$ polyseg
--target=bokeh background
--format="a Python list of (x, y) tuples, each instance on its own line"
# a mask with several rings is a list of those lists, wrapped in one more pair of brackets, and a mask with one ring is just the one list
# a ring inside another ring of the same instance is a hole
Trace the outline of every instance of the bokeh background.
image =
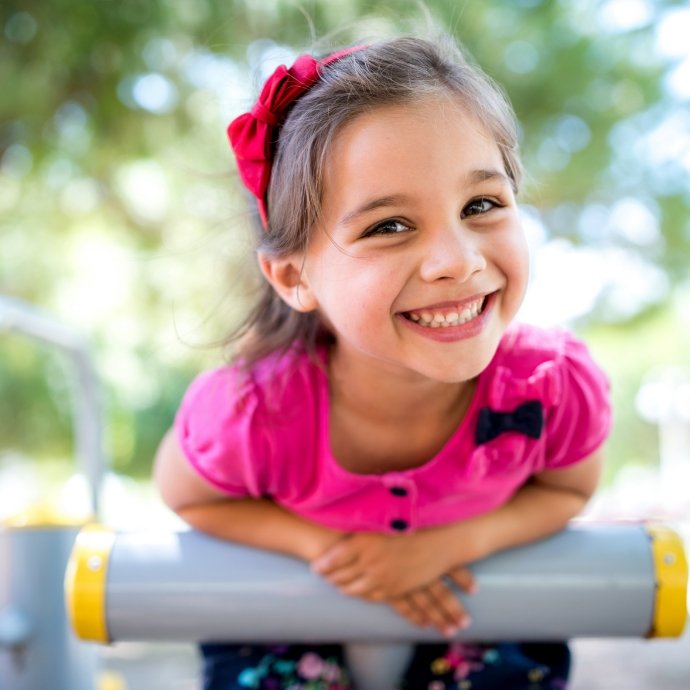
[[(116, 474), (144, 480), (149, 475), (156, 444), (171, 421), (182, 392), (195, 371), (222, 358), (215, 344), (242, 315), (252, 275), (245, 207), (225, 134), (226, 123), (249, 105), (266, 73), (299, 53), (405, 32), (425, 33), (429, 17), (461, 41), (476, 61), (508, 91), (522, 125), (522, 147), (529, 180), (520, 198), (533, 251), (533, 284), (522, 317), (537, 323), (566, 325), (584, 336), (611, 377), (617, 416), (604, 485), (611, 486), (621, 474), (647, 482), (660, 465), (662, 450), (677, 454), (687, 440), (690, 406), (687, 379), (690, 363), (690, 108), (690, 5), (670, 0), (491, 0), (480, 2), (443, 0), (380, 2), (360, 0), (92, 0), (2, 0), (0, 18), (0, 293), (35, 305), (83, 333), (90, 340), (105, 394), (105, 456)], [(69, 372), (59, 354), (8, 331), (0, 333), (0, 469), (26, 462), (39, 463), (45, 478), (70, 472), (73, 451)]]
[[(74, 374), (64, 354), (13, 331), (2, 318), (2, 299), (23, 300), (87, 338), (103, 388), (104, 457), (109, 469), (105, 484), (105, 519), (116, 526), (142, 528), (169, 516), (150, 507), (158, 505), (149, 480), (155, 447), (171, 422), (184, 388), (200, 368), (218, 364), (226, 353), (215, 345), (243, 315), (254, 279), (246, 207), (225, 135), (226, 123), (249, 106), (265, 75), (303, 51), (321, 52), (398, 33), (427, 33), (430, 20), (458, 38), (477, 62), (506, 89), (521, 122), (521, 142), (528, 179), (520, 198), (533, 257), (532, 286), (521, 317), (537, 324), (568, 326), (584, 337), (611, 378), (616, 417), (604, 482), (591, 513), (606, 517), (678, 519), (686, 531), (690, 522), (690, 28), (690, 3), (668, 0), (397, 0), (1, 0), (0, 5), (0, 520), (31, 501), (49, 501), (71, 510), (86, 498), (83, 478), (75, 474), (73, 423)], [(583, 659), (575, 688), (669, 689), (687, 688), (687, 638), (680, 647), (577, 642)], [(192, 648), (123, 647), (107, 649), (116, 670), (138, 669), (130, 687), (195, 688), (197, 672)]]

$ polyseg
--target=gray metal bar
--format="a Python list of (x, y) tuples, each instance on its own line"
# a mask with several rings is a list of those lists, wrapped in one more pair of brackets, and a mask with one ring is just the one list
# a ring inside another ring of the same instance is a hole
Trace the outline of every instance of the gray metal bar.
[(99, 663), (94, 645), (77, 640), (69, 626), (64, 609), (62, 574), (69, 557), (79, 527), (49, 527), (43, 528), (11, 529), (0, 528), (0, 630), (4, 629), (4, 635), (0, 631), (0, 689), (7, 690), (94, 690)]
[(103, 451), (101, 413), (102, 407), (99, 379), (92, 362), (89, 346), (83, 336), (41, 311), (17, 299), (0, 296), (0, 330), (17, 332), (63, 350), (71, 359), (75, 374), (76, 388), (73, 402), (74, 408), (73, 418), (75, 451), (79, 468), (89, 481), (92, 507), (95, 516), (99, 511), (99, 497), (105, 464)]
[[(388, 642), (438, 640), (438, 633), (410, 625), (385, 604), (372, 604), (346, 597), (316, 575), (302, 561), (216, 540), (193, 531), (173, 533), (118, 533), (109, 559), (106, 590), (106, 622), (111, 640), (339, 641), (350, 640)], [(580, 636), (645, 637), (652, 625), (655, 602), (655, 576), (649, 536), (641, 525), (578, 525), (546, 540), (495, 555), (473, 566), (479, 585), (479, 594), (462, 598), (475, 623), (457, 635), (458, 639), (491, 640), (554, 640)]]

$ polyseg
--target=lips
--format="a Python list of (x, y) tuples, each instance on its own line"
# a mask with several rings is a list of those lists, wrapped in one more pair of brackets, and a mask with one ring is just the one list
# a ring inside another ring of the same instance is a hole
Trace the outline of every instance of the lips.
[(447, 328), (465, 325), (478, 317), (484, 310), (487, 300), (486, 296), (460, 303), (448, 304), (403, 312), (403, 317), (424, 328)]

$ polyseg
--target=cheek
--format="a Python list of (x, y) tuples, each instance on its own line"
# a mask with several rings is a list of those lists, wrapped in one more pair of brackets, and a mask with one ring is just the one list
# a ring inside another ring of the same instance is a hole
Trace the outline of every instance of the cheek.
[(346, 270), (332, 270), (323, 276), (321, 299), (322, 314), (330, 321), (336, 331), (347, 333), (348, 337), (358, 340), (369, 337), (378, 332), (383, 325), (389, 323), (390, 316), (395, 310), (396, 300), (399, 294), (399, 276), (394, 267), (386, 270), (379, 263), (375, 266), (356, 259)]
[(500, 249), (503, 267), (507, 275), (518, 282), (522, 282), (526, 283), (529, 271), (529, 252), (525, 236), (521, 229), (506, 235)]
[(526, 240), (523, 233), (521, 232), (519, 237), (513, 244), (512, 253), (513, 251), (515, 269), (516, 273), (521, 276), (524, 282), (526, 283), (528, 278), (530, 261), (529, 252)]
[(513, 290), (513, 310), (517, 312), (525, 296), (529, 281), (529, 251), (524, 237), (519, 241), (514, 242), (511, 247), (507, 248), (511, 253), (512, 261), (508, 274), (508, 278)]

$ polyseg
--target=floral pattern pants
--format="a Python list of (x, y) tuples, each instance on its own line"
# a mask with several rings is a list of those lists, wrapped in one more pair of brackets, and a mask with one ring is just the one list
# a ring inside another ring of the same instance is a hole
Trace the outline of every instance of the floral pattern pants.
[[(562, 643), (512, 643), (484, 644), (455, 642), (448, 644), (423, 644), (416, 647), (411, 661), (399, 685), (399, 690), (566, 690), (570, 665), (570, 653), (567, 645)], [(349, 678), (341, 645), (263, 645), (207, 644), (201, 646), (204, 663), (204, 690), (356, 690)]]

